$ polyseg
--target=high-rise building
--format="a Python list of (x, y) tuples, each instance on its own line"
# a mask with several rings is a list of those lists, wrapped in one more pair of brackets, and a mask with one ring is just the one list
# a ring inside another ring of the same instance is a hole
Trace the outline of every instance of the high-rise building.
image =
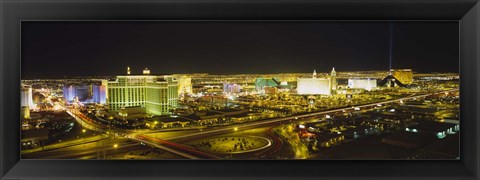
[(74, 86), (66, 86), (64, 87), (63, 88), (63, 95), (64, 99), (68, 102), (73, 101), (73, 100), (75, 96), (75, 91), (73, 87)]
[(348, 79), (348, 87), (354, 89), (364, 89), (369, 91), (377, 87), (377, 80), (372, 78), (354, 78), (352, 79)]
[(313, 78), (298, 78), (297, 83), (297, 94), (306, 95), (330, 95), (331, 93), (331, 82), (332, 82), (330, 78), (317, 78), (316, 73), (316, 71), (314, 71), (312, 77)]
[(23, 85), (21, 88), (21, 107), (26, 106), (30, 108), (34, 107), (33, 98), (33, 94), (32, 87), (27, 85)]
[(171, 109), (178, 107), (178, 80), (171, 75), (153, 75), (149, 74), (137, 75), (128, 74), (131, 70), (127, 69), (127, 75), (118, 75), (115, 81), (109, 81), (107, 87), (107, 103), (110, 111), (118, 111), (123, 108), (132, 107), (145, 107), (147, 113), (155, 115), (159, 115), (168, 114)]
[(413, 83), (413, 74), (412, 69), (391, 69), (390, 72), (390, 74), (400, 81), (403, 84), (408, 85)]
[(22, 106), (21, 109), (21, 117), (24, 119), (30, 119), (30, 110), (28, 106)]
[(108, 81), (106, 80), (102, 80), (101, 84), (96, 83), (85, 85), (65, 86), (63, 89), (63, 95), (65, 99), (67, 102), (71, 102), (77, 100), (81, 102), (94, 103), (105, 104), (106, 102), (106, 96), (107, 98), (106, 92)]
[(102, 84), (98, 85), (92, 85), (93, 87), (93, 96), (92, 100), (94, 103), (105, 104), (106, 104), (106, 94), (108, 81), (107, 83), (106, 80), (102, 80)]
[(335, 91), (337, 88), (337, 83), (336, 72), (334, 68), (333, 67), (330, 75), (331, 83), (331, 90)]
[(81, 85), (83, 86), (65, 86), (63, 89), (63, 95), (67, 102), (70, 102), (76, 100), (74, 99), (78, 99), (80, 102), (84, 102), (89, 99), (89, 94), (90, 89), (92, 89), (93, 92), (93, 86), (90, 88), (90, 84), (89, 86)]
[(297, 81), (297, 94), (306, 95), (329, 95), (331, 94), (330, 83), (330, 79), (328, 78), (299, 78)]
[(192, 92), (192, 82), (190, 77), (182, 76), (180, 77), (178, 77), (178, 94), (191, 94)]
[(228, 93), (238, 93), (240, 92), (242, 88), (241, 85), (236, 84), (232, 84), (224, 83), (223, 86), (223, 92)]
[(94, 94), (94, 90), (95, 86), (94, 88), (95, 85), (93, 84), (91, 84), (87, 86), (88, 90), (88, 93), (87, 98), (89, 99), (93, 98)]

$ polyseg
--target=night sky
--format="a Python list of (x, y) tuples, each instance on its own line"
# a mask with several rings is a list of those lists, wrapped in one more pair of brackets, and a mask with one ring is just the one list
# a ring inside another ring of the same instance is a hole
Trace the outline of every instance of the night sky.
[(175, 21), (165, 21), (69, 22), (33, 22), (22, 22), (22, 78), (104, 75), (124, 74), (128, 65), (132, 68), (133, 73), (140, 73), (143, 68), (147, 67), (155, 74), (194, 73), (228, 74), (243, 73), (268, 73), (311, 72), (314, 68), (319, 72), (328, 72), (333, 67), (338, 71), (389, 70), (390, 24), (393, 28), (392, 68), (410, 68), (417, 72), (458, 72), (459, 50), (458, 23), (453, 21), (419, 22), (364, 22), (304, 21), (300, 22), (286, 21)]

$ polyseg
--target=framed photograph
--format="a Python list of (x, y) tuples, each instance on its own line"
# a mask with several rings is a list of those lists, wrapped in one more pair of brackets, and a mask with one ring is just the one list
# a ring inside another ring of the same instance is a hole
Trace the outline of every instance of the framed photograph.
[(1, 1), (1, 8), (1, 117), (1, 178), (7, 179), (232, 179), (356, 179), (360, 178), (403, 179), (421, 178), (434, 179), (479, 179), (479, 78), (480, 6), (477, 1), (393, 1), (389, 2), (355, 1), (224, 1)]

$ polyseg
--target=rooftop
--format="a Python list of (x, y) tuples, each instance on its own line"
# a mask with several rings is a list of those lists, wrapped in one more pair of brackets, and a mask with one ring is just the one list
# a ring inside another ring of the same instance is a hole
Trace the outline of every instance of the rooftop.
[(432, 132), (437, 132), (444, 131), (450, 128), (455, 126), (456, 124), (442, 122), (424, 121), (419, 121), (418, 123), (407, 128), (416, 129), (421, 132), (421, 131)]
[(400, 142), (411, 144), (417, 147), (425, 144), (429, 142), (431, 142), (435, 140), (435, 137), (427, 134), (421, 133), (401, 132), (382, 138), (385, 140)]

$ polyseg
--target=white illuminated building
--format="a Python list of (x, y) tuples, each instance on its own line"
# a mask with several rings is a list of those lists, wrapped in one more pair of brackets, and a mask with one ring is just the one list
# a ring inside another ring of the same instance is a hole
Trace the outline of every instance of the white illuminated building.
[(368, 78), (354, 78), (352, 79), (348, 79), (348, 87), (354, 89), (364, 89), (369, 91), (376, 88), (377, 86), (377, 81), (376, 79)]
[(21, 87), (21, 106), (26, 106), (30, 108), (34, 107), (33, 98), (32, 87), (27, 85), (25, 85)]
[(297, 94), (306, 95), (330, 95), (331, 93), (331, 82), (330, 78), (317, 78), (316, 75), (317, 75), (315, 70), (313, 74), (312, 78), (298, 78), (297, 83)]

